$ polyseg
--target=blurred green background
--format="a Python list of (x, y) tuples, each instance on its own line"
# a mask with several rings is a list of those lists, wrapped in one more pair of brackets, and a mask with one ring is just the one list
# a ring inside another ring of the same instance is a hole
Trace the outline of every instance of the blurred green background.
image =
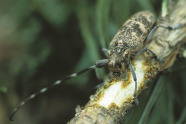
[[(84, 0), (1, 0), (0, 3), (0, 124), (62, 124), (67, 122), (75, 115), (75, 109), (77, 105), (85, 105), (89, 99), (90, 95), (94, 94), (96, 85), (100, 83), (97, 79), (94, 71), (84, 74), (61, 85), (53, 88), (46, 93), (39, 96), (27, 104), (18, 111), (14, 117), (15, 121), (11, 123), (8, 119), (12, 110), (23, 100), (33, 93), (38, 91), (42, 88), (51, 84), (57, 80), (62, 78), (67, 75), (93, 65), (95, 61), (105, 57), (101, 54), (101, 48), (108, 48), (109, 43), (124, 21), (130, 17), (134, 13), (143, 10), (148, 10), (158, 15), (161, 9), (161, 0)], [(149, 83), (149, 88), (142, 93), (139, 98), (140, 104), (138, 107), (134, 107), (128, 114), (124, 123), (134, 124), (138, 123), (157, 124), (163, 124), (167, 123), (172, 124), (186, 121), (184, 120), (186, 116), (186, 82), (186, 70), (184, 64), (186, 60), (178, 60), (173, 68), (169, 69), (165, 75), (154, 79), (153, 83)], [(104, 72), (102, 69), (100, 72), (102, 78), (104, 78)]]

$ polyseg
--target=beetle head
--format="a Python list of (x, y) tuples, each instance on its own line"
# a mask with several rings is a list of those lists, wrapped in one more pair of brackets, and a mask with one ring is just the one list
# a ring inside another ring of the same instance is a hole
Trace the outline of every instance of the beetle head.
[(127, 64), (130, 56), (129, 49), (128, 49), (122, 45), (118, 45), (118, 46), (109, 51), (109, 56), (108, 60), (109, 60), (108, 66), (111, 72), (116, 73), (114, 74), (118, 75), (123, 71), (124, 71), (126, 64), (126, 62)]

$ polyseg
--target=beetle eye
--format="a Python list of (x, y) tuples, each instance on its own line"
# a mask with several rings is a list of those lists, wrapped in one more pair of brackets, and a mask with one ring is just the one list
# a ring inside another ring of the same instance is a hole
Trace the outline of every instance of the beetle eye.
[(115, 66), (121, 69), (122, 65), (121, 67), (121, 64), (118, 64)]
[(119, 76), (120, 74), (120, 72), (113, 72), (114, 77), (115, 76)]

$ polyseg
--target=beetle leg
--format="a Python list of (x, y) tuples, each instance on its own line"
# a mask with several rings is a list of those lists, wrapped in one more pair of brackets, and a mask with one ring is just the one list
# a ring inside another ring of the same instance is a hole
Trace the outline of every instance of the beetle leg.
[(157, 57), (157, 55), (151, 50), (147, 48), (144, 48), (142, 49), (135, 54), (135, 56), (138, 55), (142, 54), (147, 51), (149, 51), (153, 56), (156, 60), (162, 63), (164, 63), (164, 60), (160, 59), (162, 58)]
[(168, 29), (169, 30), (173, 30), (181, 28), (185, 26), (186, 26), (186, 24), (178, 24), (180, 25), (173, 26), (173, 27), (165, 25), (157, 25), (153, 27), (153, 28), (148, 35), (146, 39), (147, 42), (152, 39), (152, 37), (156, 31), (159, 27)]
[(102, 51), (107, 58), (108, 58), (109, 54), (109, 49), (103, 48), (102, 47)]
[(101, 76), (100, 78), (99, 70), (98, 72), (97, 68), (101, 68), (107, 66), (108, 64), (108, 59), (102, 59), (104, 60), (100, 60), (96, 61), (96, 65), (95, 63), (96, 67), (95, 70), (96, 76), (98, 79), (98, 80), (102, 81)]
[(96, 74), (97, 79), (101, 82), (103, 81), (101, 78), (100, 74), (97, 68), (94, 69)]
[(134, 97), (134, 101), (137, 106), (138, 106), (139, 102), (137, 98), (137, 79), (135, 71), (131, 63), (131, 61), (129, 61), (129, 67), (133, 77), (134, 82), (135, 80), (135, 84)]
[(108, 64), (108, 59), (102, 59), (104, 60), (100, 60), (96, 61), (96, 65), (95, 63), (96, 67), (95, 70), (94, 68), (96, 75), (96, 76), (98, 79), (98, 80), (102, 81), (101, 76), (100, 78), (99, 70), (98, 72), (97, 68), (101, 68), (107, 66)]

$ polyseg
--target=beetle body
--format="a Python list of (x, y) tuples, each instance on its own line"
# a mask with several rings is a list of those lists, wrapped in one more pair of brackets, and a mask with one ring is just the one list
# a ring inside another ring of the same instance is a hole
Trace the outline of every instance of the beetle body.
[(146, 11), (141, 11), (143, 12), (139, 12), (134, 15), (128, 20), (126, 21), (118, 32), (112, 40), (110, 44), (111, 50), (109, 51), (109, 55), (108, 59), (109, 61), (108, 66), (111, 72), (116, 73), (114, 74), (122, 72), (126, 67), (127, 66), (126, 63), (130, 63), (129, 62), (132, 58), (139, 50), (143, 49), (145, 45), (145, 41), (149, 33), (153, 27), (155, 23), (155, 17), (153, 13)]

